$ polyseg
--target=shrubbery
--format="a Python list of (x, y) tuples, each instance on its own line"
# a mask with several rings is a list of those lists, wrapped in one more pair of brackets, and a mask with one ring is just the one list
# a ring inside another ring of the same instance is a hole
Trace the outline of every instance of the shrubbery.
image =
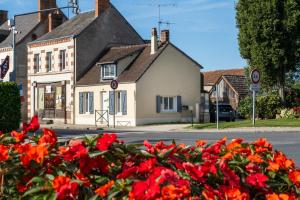
[(294, 200), (300, 198), (300, 171), (296, 168), (293, 160), (289, 159), (281, 152), (273, 150), (272, 145), (264, 139), (260, 139), (252, 143), (247, 143), (240, 139), (235, 139), (228, 143), (226, 137), (212, 145), (207, 145), (205, 141), (200, 140), (190, 147), (184, 144), (165, 144), (161, 142), (153, 145), (145, 140), (143, 149), (140, 145), (127, 144), (117, 139), (116, 134), (103, 134), (96, 136), (73, 140), (59, 145), (55, 132), (44, 128), (41, 136), (28, 136), (25, 131), (35, 131), (39, 126), (35, 118), (22, 132), (12, 132), (8, 134), (0, 134), (0, 164), (1, 168), (0, 175), (3, 188), (0, 192), (0, 199), (35, 199), (64, 200), (87, 199), (91, 200), (104, 199), (153, 200), (248, 200), (252, 199), (263, 200), (270, 200), (279, 199)]
[[(264, 95), (258, 95), (256, 99), (256, 115), (258, 118), (265, 119), (274, 119), (279, 112), (282, 106), (280, 98), (276, 93), (270, 93), (272, 94)], [(244, 118), (249, 118), (252, 114), (252, 99), (251, 97), (247, 97), (241, 101), (239, 106), (238, 109), (238, 113)]]
[(8, 82), (0, 82), (0, 130), (7, 131), (11, 131), (18, 128), (21, 120), (21, 103), (19, 91), (18, 87), (16, 83)]

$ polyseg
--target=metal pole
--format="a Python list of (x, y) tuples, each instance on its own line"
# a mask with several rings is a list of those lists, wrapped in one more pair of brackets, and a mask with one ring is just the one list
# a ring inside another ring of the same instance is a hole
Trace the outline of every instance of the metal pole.
[(253, 126), (255, 127), (255, 114), (256, 116), (255, 112), (256, 100), (256, 93), (254, 89), (253, 91), (253, 120), (252, 118), (253, 122)]
[(116, 94), (115, 89), (113, 90), (114, 96), (114, 104), (113, 109), (114, 107), (113, 114), (113, 128), (115, 128), (115, 121), (116, 107)]
[(219, 87), (217, 83), (216, 88), (216, 94), (217, 92), (216, 97), (216, 116), (217, 120), (216, 118), (217, 124), (217, 130), (219, 130)]
[(12, 78), (11, 76), (12, 80), (10, 80), (16, 82), (16, 34), (15, 19), (15, 15), (13, 19), (14, 26), (11, 27), (12, 29), (13, 36), (12, 41), (13, 58), (12, 61), (13, 59), (13, 67)]

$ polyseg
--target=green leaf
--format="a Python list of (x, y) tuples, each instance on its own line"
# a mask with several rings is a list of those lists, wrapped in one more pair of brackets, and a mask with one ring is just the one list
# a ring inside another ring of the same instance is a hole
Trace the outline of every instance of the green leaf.
[(92, 158), (102, 155), (103, 155), (109, 151), (101, 151), (103, 152), (99, 152), (89, 153), (89, 156)]
[(45, 187), (41, 186), (37, 186), (39, 187), (34, 187), (25, 192), (23, 196), (21, 197), (26, 197), (32, 194), (40, 192), (44, 192), (45, 191)]
[(95, 200), (99, 199), (99, 196), (97, 195), (92, 196), (94, 197), (89, 198), (89, 200)]
[(45, 180), (43, 178), (39, 177), (35, 177), (31, 179), (27, 184), (28, 185), (32, 183), (44, 184), (45, 182)]
[(151, 158), (156, 157), (154, 155), (144, 150), (142, 150), (140, 151), (143, 156), (148, 157), (153, 157)]

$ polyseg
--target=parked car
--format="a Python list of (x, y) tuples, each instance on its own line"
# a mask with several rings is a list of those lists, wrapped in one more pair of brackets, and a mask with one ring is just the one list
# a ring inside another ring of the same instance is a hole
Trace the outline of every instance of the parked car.
[[(230, 122), (231, 121), (235, 121), (236, 117), (236, 113), (234, 109), (233, 109), (231, 105), (227, 104), (219, 104), (219, 120), (222, 121)], [(215, 104), (210, 107), (210, 116), (211, 122), (216, 122), (216, 118), (217, 114), (216, 110), (216, 106)]]

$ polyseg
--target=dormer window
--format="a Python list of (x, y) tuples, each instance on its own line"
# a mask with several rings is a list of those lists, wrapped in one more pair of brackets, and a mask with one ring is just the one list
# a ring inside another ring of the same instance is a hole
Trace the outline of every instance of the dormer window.
[(116, 73), (117, 69), (116, 71), (116, 65), (114, 64), (104, 64), (104, 66), (103, 64), (101, 68), (102, 74), (102, 78), (103, 80), (107, 79), (111, 79), (115, 78), (117, 74)]

